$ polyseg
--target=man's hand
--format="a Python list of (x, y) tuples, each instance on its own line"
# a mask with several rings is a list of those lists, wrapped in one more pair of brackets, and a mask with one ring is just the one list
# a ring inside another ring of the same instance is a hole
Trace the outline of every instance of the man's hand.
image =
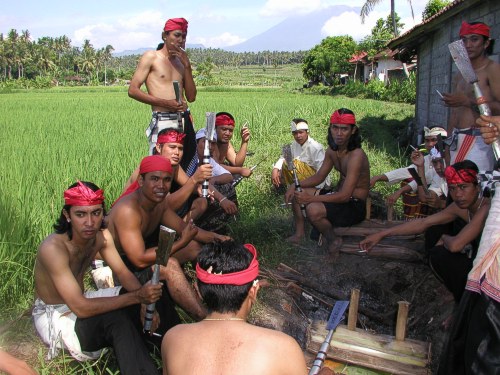
[(424, 168), (424, 155), (419, 151), (413, 151), (411, 155), (411, 159), (412, 163), (418, 167)]
[(275, 187), (279, 187), (281, 183), (281, 172), (279, 169), (275, 168), (273, 168), (272, 173), (271, 180), (272, 178), (272, 183)]
[[(157, 330), (159, 326), (160, 322), (160, 317), (157, 311), (155, 310), (153, 314), (153, 317), (150, 332), (151, 334)], [(146, 309), (147, 305), (143, 304), (141, 307), (140, 313), (140, 317), (143, 327), (145, 321)]]
[(230, 200), (226, 198), (219, 202), (220, 207), (229, 215), (235, 215), (238, 211), (238, 209), (235, 203)]
[(358, 244), (361, 250), (369, 252), (374, 246), (380, 242), (383, 237), (380, 233), (375, 233), (368, 236)]
[(483, 139), (486, 144), (490, 144), (499, 138), (500, 134), (500, 116), (486, 116), (482, 115), (476, 120), (476, 124), (480, 126), (481, 136), (482, 134)]
[(212, 178), (213, 168), (211, 164), (202, 164), (200, 165), (199, 165), (192, 177), (197, 184), (201, 183), (205, 180)]
[(251, 135), (249, 130), (248, 127), (244, 126), (245, 127), (242, 127), (240, 132), (242, 143), (248, 143)]
[(442, 93), (443, 97), (442, 101), (444, 102), (446, 106), (451, 107), (464, 107), (471, 108), (472, 104), (473, 104), (470, 99), (466, 95), (462, 94), (456, 94)]
[(439, 208), (443, 208), (442, 205), (442, 204), (444, 201), (438, 197), (438, 196), (434, 191), (430, 191), (430, 193), (427, 197), (426, 195), (425, 203), (430, 206), (432, 207)]
[(292, 202), (293, 197), (294, 199), (295, 190), (295, 186), (293, 183), (288, 189), (286, 193), (285, 194), (285, 202), (288, 203)]
[(247, 168), (243, 167), (242, 169), (241, 167), (241, 172), (240, 174), (244, 177), (248, 177), (252, 174), (252, 170), (249, 168)]
[(397, 191), (390, 195), (386, 198), (386, 203), (389, 205), (394, 205), (399, 198), (401, 194), (398, 189), (398, 191)]
[(162, 284), (160, 283), (156, 285), (152, 285), (150, 281), (149, 283), (144, 284), (141, 288), (136, 291), (136, 296), (138, 297), (140, 304), (148, 304), (156, 302), (162, 294)]
[(382, 176), (385, 176), (383, 175), (376, 175), (378, 176), (373, 176), (370, 180), (370, 189), (374, 187), (374, 186), (377, 182), (382, 180)]
[(309, 194), (304, 191), (300, 192), (296, 190), (295, 189), (294, 197), (295, 201), (299, 204), (308, 204), (312, 202), (312, 200), (313, 196)]

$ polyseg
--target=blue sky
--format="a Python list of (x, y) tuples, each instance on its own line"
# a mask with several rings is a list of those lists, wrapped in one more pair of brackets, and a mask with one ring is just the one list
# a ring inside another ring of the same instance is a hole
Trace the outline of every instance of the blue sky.
[[(289, 16), (312, 11), (326, 6), (337, 5), (362, 6), (363, 0), (195, 0), (190, 1), (150, 0), (103, 0), (99, 1), (91, 0), (72, 2), (57, 0), (43, 1), (35, 0), (4, 1), (0, 15), (0, 32), (6, 34), (13, 28), (20, 32), (27, 29), (34, 40), (43, 36), (57, 37), (64, 35), (69, 36), (74, 46), (81, 46), (85, 39), (89, 39), (95, 48), (101, 48), (110, 43), (117, 52), (145, 47), (154, 47), (160, 40), (161, 31), (166, 20), (173, 17), (184, 17), (189, 21), (188, 44), (201, 43), (207, 47), (220, 48), (239, 43), (265, 31)], [(358, 14), (348, 13), (327, 21), (322, 27), (323, 35), (328, 36), (349, 34), (357, 40), (368, 34), (378, 18), (389, 15), (390, 0), (383, 0), (375, 9), (363, 26)], [(396, 10), (408, 29), (421, 21), (421, 14), (428, 0), (412, 0), (416, 20), (412, 20), (408, 0), (396, 0)]]

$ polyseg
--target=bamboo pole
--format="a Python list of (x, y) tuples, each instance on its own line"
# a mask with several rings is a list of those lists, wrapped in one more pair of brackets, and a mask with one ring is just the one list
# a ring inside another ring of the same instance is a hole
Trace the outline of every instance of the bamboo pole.
[(354, 289), (351, 291), (351, 295), (349, 307), (348, 320), (347, 328), (353, 332), (356, 328), (358, 312), (359, 301), (360, 295), (360, 290), (358, 289)]
[(399, 305), (396, 326), (396, 332), (395, 336), (396, 340), (401, 341), (405, 341), (408, 312), (410, 303), (405, 301), (399, 301), (398, 304)]

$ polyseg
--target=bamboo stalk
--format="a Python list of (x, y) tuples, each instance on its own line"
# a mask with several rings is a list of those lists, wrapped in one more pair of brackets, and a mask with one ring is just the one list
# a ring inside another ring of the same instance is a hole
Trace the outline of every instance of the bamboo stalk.
[(350, 300), (348, 318), (348, 329), (352, 331), (356, 329), (357, 320), (360, 294), (360, 290), (358, 289), (353, 289), (351, 292), (351, 296)]
[(398, 308), (398, 312), (396, 324), (396, 340), (400, 341), (404, 341), (405, 340), (406, 332), (407, 321), (409, 308), (409, 302), (403, 301), (399, 301), (398, 303), (399, 307)]

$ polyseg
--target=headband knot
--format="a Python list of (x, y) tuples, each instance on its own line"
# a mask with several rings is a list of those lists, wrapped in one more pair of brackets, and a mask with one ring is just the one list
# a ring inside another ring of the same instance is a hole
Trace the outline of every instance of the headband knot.
[(99, 205), (104, 202), (104, 193), (102, 189), (98, 189), (97, 191), (94, 191), (87, 186), (83, 184), (79, 179), (77, 182), (77, 186), (67, 189), (64, 193), (64, 199), (66, 205), (77, 206), (88, 206)]
[(208, 284), (213, 284), (236, 285), (241, 286), (253, 281), (258, 277), (259, 271), (259, 263), (257, 259), (257, 249), (251, 244), (245, 244), (244, 246), (253, 256), (253, 257), (248, 268), (240, 271), (224, 274), (221, 272), (217, 273), (213, 272), (213, 267), (211, 266), (206, 270), (202, 269), (198, 262), (196, 265), (196, 274), (198, 279), (202, 282)]
[(345, 113), (346, 114), (340, 114), (338, 110), (331, 115), (330, 120), (330, 124), (339, 124), (352, 125), (356, 125), (356, 120), (354, 115)]

